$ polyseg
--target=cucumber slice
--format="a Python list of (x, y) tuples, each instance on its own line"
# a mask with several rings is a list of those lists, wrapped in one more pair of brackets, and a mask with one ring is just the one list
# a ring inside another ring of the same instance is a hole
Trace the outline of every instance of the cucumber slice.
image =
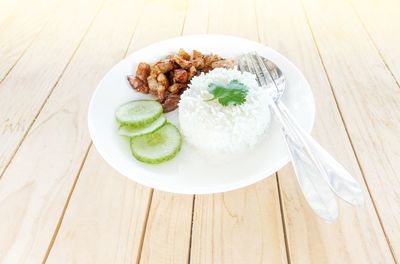
[(182, 141), (180, 133), (178, 129), (173, 125), (167, 122), (164, 126), (152, 133), (141, 136), (131, 138), (131, 150), (134, 157), (140, 161), (151, 164), (157, 164), (174, 158), (179, 151), (181, 147)]
[(122, 105), (117, 109), (116, 113), (116, 117), (117, 121), (124, 125), (129, 125), (135, 127), (143, 127), (148, 125), (157, 119), (162, 113), (162, 106), (159, 102), (152, 100), (138, 100), (136, 101), (132, 101)]
[(121, 125), (118, 131), (120, 135), (125, 136), (132, 137), (144, 135), (153, 132), (164, 125), (166, 123), (166, 119), (162, 114), (160, 117), (150, 124), (146, 126), (142, 127), (135, 127), (127, 125)]

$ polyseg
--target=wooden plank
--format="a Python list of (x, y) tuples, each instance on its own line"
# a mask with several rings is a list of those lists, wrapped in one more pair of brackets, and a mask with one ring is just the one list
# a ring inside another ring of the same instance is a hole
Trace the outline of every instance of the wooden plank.
[(208, 22), (209, 14), (209, 0), (188, 0), (188, 2), (186, 18), (183, 30), (183, 35), (192, 34), (203, 34), (207, 33), (208, 28), (209, 24)]
[(21, 7), (22, 9), (22, 5), (27, 3), (25, 2), (28, 0), (2, 0), (4, 1), (0, 1), (0, 27), (3, 22), (3, 21), (7, 19), (11, 16), (14, 15), (15, 11), (20, 9)]
[[(327, 225), (319, 219), (308, 206), (300, 190), (292, 168), (288, 165), (278, 173), (285, 218), (286, 229), (291, 262), (297, 263), (389, 263), (393, 261), (391, 254), (367, 190), (364, 186), (366, 197), (366, 204), (365, 208), (356, 209), (340, 201), (340, 216), (335, 224)], [(311, 34), (300, 1), (284, 0), (282, 1), (257, 1), (258, 17), (262, 42), (280, 51), (295, 63), (304, 73), (312, 88), (315, 98), (317, 112), (313, 135), (319, 142), (343, 164), (348, 168), (362, 185), (363, 179), (349, 140), (326, 75)], [(284, 16), (275, 10), (286, 10)]]
[[(131, 8), (136, 2), (123, 1), (117, 2), (109, 1), (105, 8), (98, 16), (90, 31), (85, 38), (40, 114), (34, 124), (9, 167), (0, 181), (0, 212), (2, 216), (0, 228), (0, 259), (6, 263), (20, 263), (28, 260), (35, 263), (40, 262), (45, 255), (64, 208), (65, 203), (90, 143), (90, 139), (87, 129), (86, 111), (92, 92), (98, 82), (108, 70), (124, 56), (134, 28), (136, 17), (135, 9)], [(87, 15), (98, 5), (91, 3), (86, 10), (74, 11), (74, 19), (78, 19), (81, 12)], [(37, 65), (33, 65), (33, 69), (37, 69)], [(114, 41), (103, 41), (110, 39)]]
[(140, 259), (140, 263), (187, 263), (189, 257), (190, 235), (191, 231), (193, 195), (182, 195), (163, 192), (154, 190), (154, 192), (146, 228), (142, 251)]
[[(192, 208), (192, 196), (183, 196), (155, 191), (152, 200), (151, 190), (133, 183), (127, 184), (129, 180), (110, 169), (96, 169), (97, 165), (105, 162), (91, 149), (85, 165), (65, 214), (62, 224), (48, 259), (50, 263), (57, 263), (62, 258), (67, 262), (75, 260), (90, 260), (91, 257), (96, 256), (96, 263), (119, 263), (132, 260), (139, 260), (141, 247), (143, 250), (140, 262), (153, 261), (157, 263), (173, 262), (172, 263), (186, 262), (188, 253)], [(136, 6), (126, 9), (133, 9), (142, 14), (128, 51), (130, 53), (139, 48), (159, 40), (178, 35), (181, 33), (185, 12), (185, 6), (177, 5), (173, 6), (161, 1), (147, 2), (145, 7)], [(115, 197), (115, 193), (141, 194), (132, 199), (127, 195)], [(111, 203), (92, 203), (88, 205), (90, 199), (101, 201), (114, 201)], [(98, 239), (99, 229), (103, 232), (105, 237), (114, 238), (114, 239)], [(130, 208), (130, 213), (120, 213), (124, 208)], [(144, 238), (144, 228), (147, 220), (147, 226), (146, 233)], [(128, 239), (121, 234), (131, 234)], [(159, 31), (159, 25), (163, 25), (163, 31)], [(91, 223), (91, 228), (87, 230), (87, 223)], [(93, 181), (97, 183), (97, 187), (93, 188)], [(95, 220), (99, 218), (103, 219), (102, 223)], [(81, 250), (84, 244), (90, 244)], [(117, 204), (124, 204), (123, 209)], [(151, 209), (147, 210), (151, 201)], [(99, 248), (107, 248), (107, 250), (99, 250)], [(152, 35), (148, 32), (158, 32)], [(106, 228), (111, 225), (115, 228)], [(121, 235), (122, 239), (115, 238)], [(160, 17), (160, 13), (166, 14)], [(131, 231), (134, 226), (135, 232)], [(147, 21), (152, 21), (151, 25)], [(74, 236), (69, 235), (74, 232)]]
[[(15, 0), (2, 3), (6, 7), (0, 9), (0, 81), (1, 82), (6, 76), (25, 51), (43, 28), (49, 19), (55, 11), (55, 9), (59, 4), (60, 0), (51, 1), (47, 0), (37, 0), (21, 1), (22, 0), (13, 1)], [(8, 15), (6, 14), (12, 10), (16, 10)]]
[[(306, 0), (304, 4), (315, 39), (335, 93), (337, 101), (365, 178), (396, 260), (400, 261), (400, 238), (398, 230), (400, 230), (400, 191), (400, 179), (397, 174), (400, 169), (400, 157), (398, 153), (398, 136), (400, 132), (400, 112), (395, 110), (400, 108), (399, 88), (391, 74), (387, 69), (380, 56), (347, 0), (310, 2)], [(376, 254), (378, 250), (377, 244), (373, 244), (369, 254)]]
[(286, 263), (285, 244), (279, 205), (278, 192), (275, 177), (271, 177), (247, 188), (221, 194), (196, 196), (193, 224), (193, 229), (191, 253), (191, 263)]
[[(129, 54), (140, 48), (144, 47), (152, 43), (181, 35), (184, 25), (187, 6), (186, 1), (178, 1), (168, 2), (160, 0), (153, 0), (149, 1), (146, 1), (146, 6), (142, 13), (142, 15), (133, 39), (128, 51)], [(149, 21), (153, 21), (150, 24)]]
[[(257, 40), (257, 23), (255, 17), (255, 11), (254, 2), (252, 1), (247, 2), (236, 0), (230, 1), (222, 0), (220, 1), (210, 1), (209, 6), (209, 13), (208, 27), (209, 33), (218, 34), (234, 35), (238, 35), (245, 38)], [(227, 7), (229, 8), (229, 12), (225, 12), (228, 10)]]
[(399, 86), (400, 80), (400, 63), (398, 59), (400, 56), (400, 35), (395, 32), (400, 32), (400, 3), (396, 0), (375, 1), (371, 0), (352, 0), (353, 6), (374, 43), (385, 62), (395, 77)]
[(2, 174), (25, 135), (49, 94), (52, 90), (57, 82), (88, 28), (91, 22), (98, 10), (103, 0), (82, 1), (74, 0), (72, 1), (64, 1), (51, 16), (50, 21), (43, 29), (28, 51), (22, 57), (5, 80), (0, 85), (0, 175)]
[[(195, 205), (190, 259), (191, 263), (287, 263), (285, 248), (284, 235), (280, 210), (277, 184), (275, 175), (257, 184), (238, 190), (221, 194), (196, 196)], [(240, 1), (210, 1), (209, 33), (231, 34), (258, 40), (255, 12), (255, 6), (251, 3)], [(230, 7), (229, 12), (225, 10), (226, 5)]]
[(118, 173), (104, 162), (97, 152), (92, 147), (86, 162), (74, 191), (57, 237), (46, 263), (132, 263), (137, 262), (140, 250), (150, 199), (150, 189), (135, 183)]

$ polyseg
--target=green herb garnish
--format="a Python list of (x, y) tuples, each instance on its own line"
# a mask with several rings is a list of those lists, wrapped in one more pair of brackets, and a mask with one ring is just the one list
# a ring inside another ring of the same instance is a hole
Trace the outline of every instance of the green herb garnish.
[(208, 86), (208, 90), (214, 97), (206, 101), (211, 101), (217, 99), (220, 104), (224, 106), (233, 105), (239, 105), (243, 104), (246, 100), (246, 96), (248, 92), (248, 87), (243, 84), (237, 80), (233, 80), (226, 85), (210, 83)]

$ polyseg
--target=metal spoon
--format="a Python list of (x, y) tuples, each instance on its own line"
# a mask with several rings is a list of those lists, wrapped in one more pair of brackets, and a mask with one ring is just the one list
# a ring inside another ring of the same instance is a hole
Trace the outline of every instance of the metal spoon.
[(338, 217), (338, 207), (333, 192), (339, 197), (353, 205), (358, 206), (364, 203), (363, 191), (358, 183), (343, 166), (339, 163), (326, 151), (300, 126), (280, 99), (286, 88), (286, 83), (285, 78), (281, 70), (271, 61), (254, 52), (240, 57), (238, 63), (239, 70), (243, 71), (247, 71), (255, 74), (260, 85), (264, 86), (271, 91), (272, 99), (270, 103), (270, 107), (274, 115), (281, 125), (283, 135), (285, 139), (299, 184), (306, 199), (312, 209), (322, 218), (328, 222), (332, 222)]

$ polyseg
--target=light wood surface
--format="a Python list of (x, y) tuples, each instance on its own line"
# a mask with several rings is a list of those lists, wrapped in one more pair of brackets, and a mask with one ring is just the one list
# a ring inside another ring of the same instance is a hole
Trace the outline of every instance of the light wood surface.
[[(196, 196), (194, 205), (193, 230), (191, 248), (191, 263), (286, 263), (286, 254), (276, 177), (273, 176), (257, 184), (238, 190), (222, 194)], [(208, 31), (201, 33), (232, 34), (258, 41), (257, 21), (254, 6), (248, 4), (244, 1), (235, 1), (226, 0), (222, 1), (209, 1)], [(225, 12), (224, 7), (233, 4), (240, 12)]]
[[(283, 200), (284, 214), (292, 263), (304, 263), (310, 260), (316, 263), (336, 262), (343, 263), (376, 263), (393, 261), (391, 254), (371, 200), (367, 197), (366, 207), (362, 210), (352, 208), (344, 202), (340, 202), (340, 216), (337, 222), (327, 228), (325, 223), (315, 217), (314, 213), (308, 207), (299, 188), (290, 164), (278, 173)], [(311, 85), (316, 99), (317, 115), (313, 134), (324, 147), (349, 169), (359, 182), (364, 182), (342, 120), (329, 81), (318, 53), (318, 47), (313, 38), (313, 33), (308, 24), (307, 18), (302, 9), (302, 2), (295, 0), (282, 0), (268, 4), (269, 8), (260, 21), (260, 32), (264, 43), (275, 48), (293, 60), (303, 71)], [(267, 4), (260, 0), (258, 10), (267, 10)], [(287, 10), (287, 16), (283, 17), (272, 10)], [(273, 22), (283, 25), (278, 28), (274, 27)], [(303, 237), (308, 237), (308, 244), (302, 241)], [(285, 42), (279, 41), (283, 39), (287, 40)], [(364, 192), (368, 193), (366, 187)]]
[[(400, 37), (400, 2), (393, 0), (257, 0), (253, 1), (207, 0), (0, 0), (0, 263), (317, 263), (400, 263), (400, 149), (399, 145), (400, 125)], [(121, 59), (140, 48), (157, 41), (180, 35), (207, 33), (230, 34), (258, 41), (279, 51), (295, 63), (304, 74), (311, 85), (315, 97), (317, 113), (313, 134), (323, 146), (351, 171), (365, 190), (366, 206), (356, 209), (341, 201), (339, 220), (333, 224), (327, 224), (316, 217), (303, 198), (290, 165), (286, 166), (275, 175), (248, 187), (222, 194), (206, 195), (181, 195), (162, 192), (139, 185), (120, 175), (104, 162), (91, 143), (87, 127), (86, 112), (92, 92), (104, 74)]]

